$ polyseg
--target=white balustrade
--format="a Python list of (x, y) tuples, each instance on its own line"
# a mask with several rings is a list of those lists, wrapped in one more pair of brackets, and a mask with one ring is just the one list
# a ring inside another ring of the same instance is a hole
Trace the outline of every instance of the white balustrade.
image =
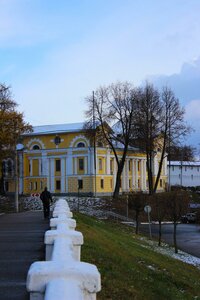
[(100, 274), (95, 265), (83, 262), (80, 262), (81, 246), (83, 243), (83, 234), (74, 230), (76, 226), (76, 220), (71, 219), (72, 213), (70, 212), (68, 204), (65, 199), (59, 199), (56, 203), (54, 208), (53, 215), (55, 218), (50, 219), (50, 225), (52, 230), (48, 230), (45, 234), (46, 254), (46, 262), (36, 262), (32, 264), (28, 272), (27, 281), (27, 289), (30, 293), (30, 300), (55, 300), (59, 299), (70, 300), (96, 300), (96, 293), (100, 291), (101, 287), (101, 283)]

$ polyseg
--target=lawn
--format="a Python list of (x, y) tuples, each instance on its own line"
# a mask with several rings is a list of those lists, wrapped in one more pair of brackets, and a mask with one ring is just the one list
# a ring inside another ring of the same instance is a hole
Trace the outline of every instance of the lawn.
[(81, 260), (91, 263), (96, 265), (101, 274), (102, 286), (101, 292), (97, 294), (97, 299), (123, 300), (136, 299), (140, 300), (150, 299), (155, 300), (167, 299), (171, 300), (178, 299), (200, 299), (200, 270), (195, 267), (156, 252), (150, 249), (146, 241), (139, 236), (135, 235), (133, 229), (124, 225), (106, 220), (100, 220), (77, 213), (74, 218), (77, 220), (77, 229), (83, 233), (84, 239), (84, 244), (81, 250)]

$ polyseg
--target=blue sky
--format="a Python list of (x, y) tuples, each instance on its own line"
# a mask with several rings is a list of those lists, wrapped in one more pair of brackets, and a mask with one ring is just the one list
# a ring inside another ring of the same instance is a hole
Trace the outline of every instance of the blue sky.
[(200, 0), (170, 0), (166, 1), (150, 0), (65, 0), (0, 0), (0, 82), (11, 85), (15, 99), (19, 105), (19, 110), (24, 112), (26, 120), (33, 125), (67, 123), (84, 121), (84, 113), (86, 106), (84, 99), (101, 85), (126, 80), (139, 85), (147, 78), (159, 86), (167, 84), (172, 87), (181, 102), (185, 107), (187, 121), (195, 127), (196, 131), (189, 140), (197, 145), (200, 132), (199, 120), (200, 114)]

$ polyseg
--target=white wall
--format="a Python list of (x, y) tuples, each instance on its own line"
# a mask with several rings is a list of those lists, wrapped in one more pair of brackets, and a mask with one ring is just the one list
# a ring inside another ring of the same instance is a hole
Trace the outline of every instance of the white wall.
[(168, 165), (168, 184), (169, 182), (169, 174), (170, 176), (170, 184), (173, 185), (192, 186), (200, 186), (200, 162), (171, 162), (170, 167), (170, 174), (169, 171), (169, 162)]

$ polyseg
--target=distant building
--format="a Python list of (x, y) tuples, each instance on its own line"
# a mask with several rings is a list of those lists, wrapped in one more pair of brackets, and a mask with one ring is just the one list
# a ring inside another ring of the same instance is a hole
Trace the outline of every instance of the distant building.
[[(88, 193), (100, 195), (113, 193), (116, 181), (117, 165), (114, 154), (109, 147), (100, 142), (97, 142), (95, 148), (92, 142), (83, 129), (83, 123), (77, 123), (75, 124), (52, 125), (44, 126), (37, 126), (33, 128), (33, 132), (23, 135), (23, 148), (18, 151), (19, 171), (19, 194), (25, 194), (40, 193), (46, 185), (52, 193), (73, 194), (78, 192), (88, 194)], [(146, 166), (146, 157), (145, 153), (136, 148), (129, 148), (121, 180), (120, 192), (137, 191), (147, 191), (148, 189)], [(163, 191), (167, 183), (167, 162), (165, 158), (158, 187), (158, 191)], [(4, 180), (7, 192), (14, 192), (12, 172), (5, 166), (6, 171)], [(153, 163), (153, 170), (155, 176), (158, 171), (158, 161), (161, 159), (159, 151), (155, 156)], [(118, 145), (117, 150), (119, 157), (122, 152), (122, 146)], [(12, 162), (6, 161), (10, 164)]]
[(171, 161), (170, 164), (170, 171), (169, 168), (169, 161), (168, 164), (168, 183), (172, 186), (176, 185), (188, 187), (191, 186), (200, 186), (200, 162), (182, 161)]

